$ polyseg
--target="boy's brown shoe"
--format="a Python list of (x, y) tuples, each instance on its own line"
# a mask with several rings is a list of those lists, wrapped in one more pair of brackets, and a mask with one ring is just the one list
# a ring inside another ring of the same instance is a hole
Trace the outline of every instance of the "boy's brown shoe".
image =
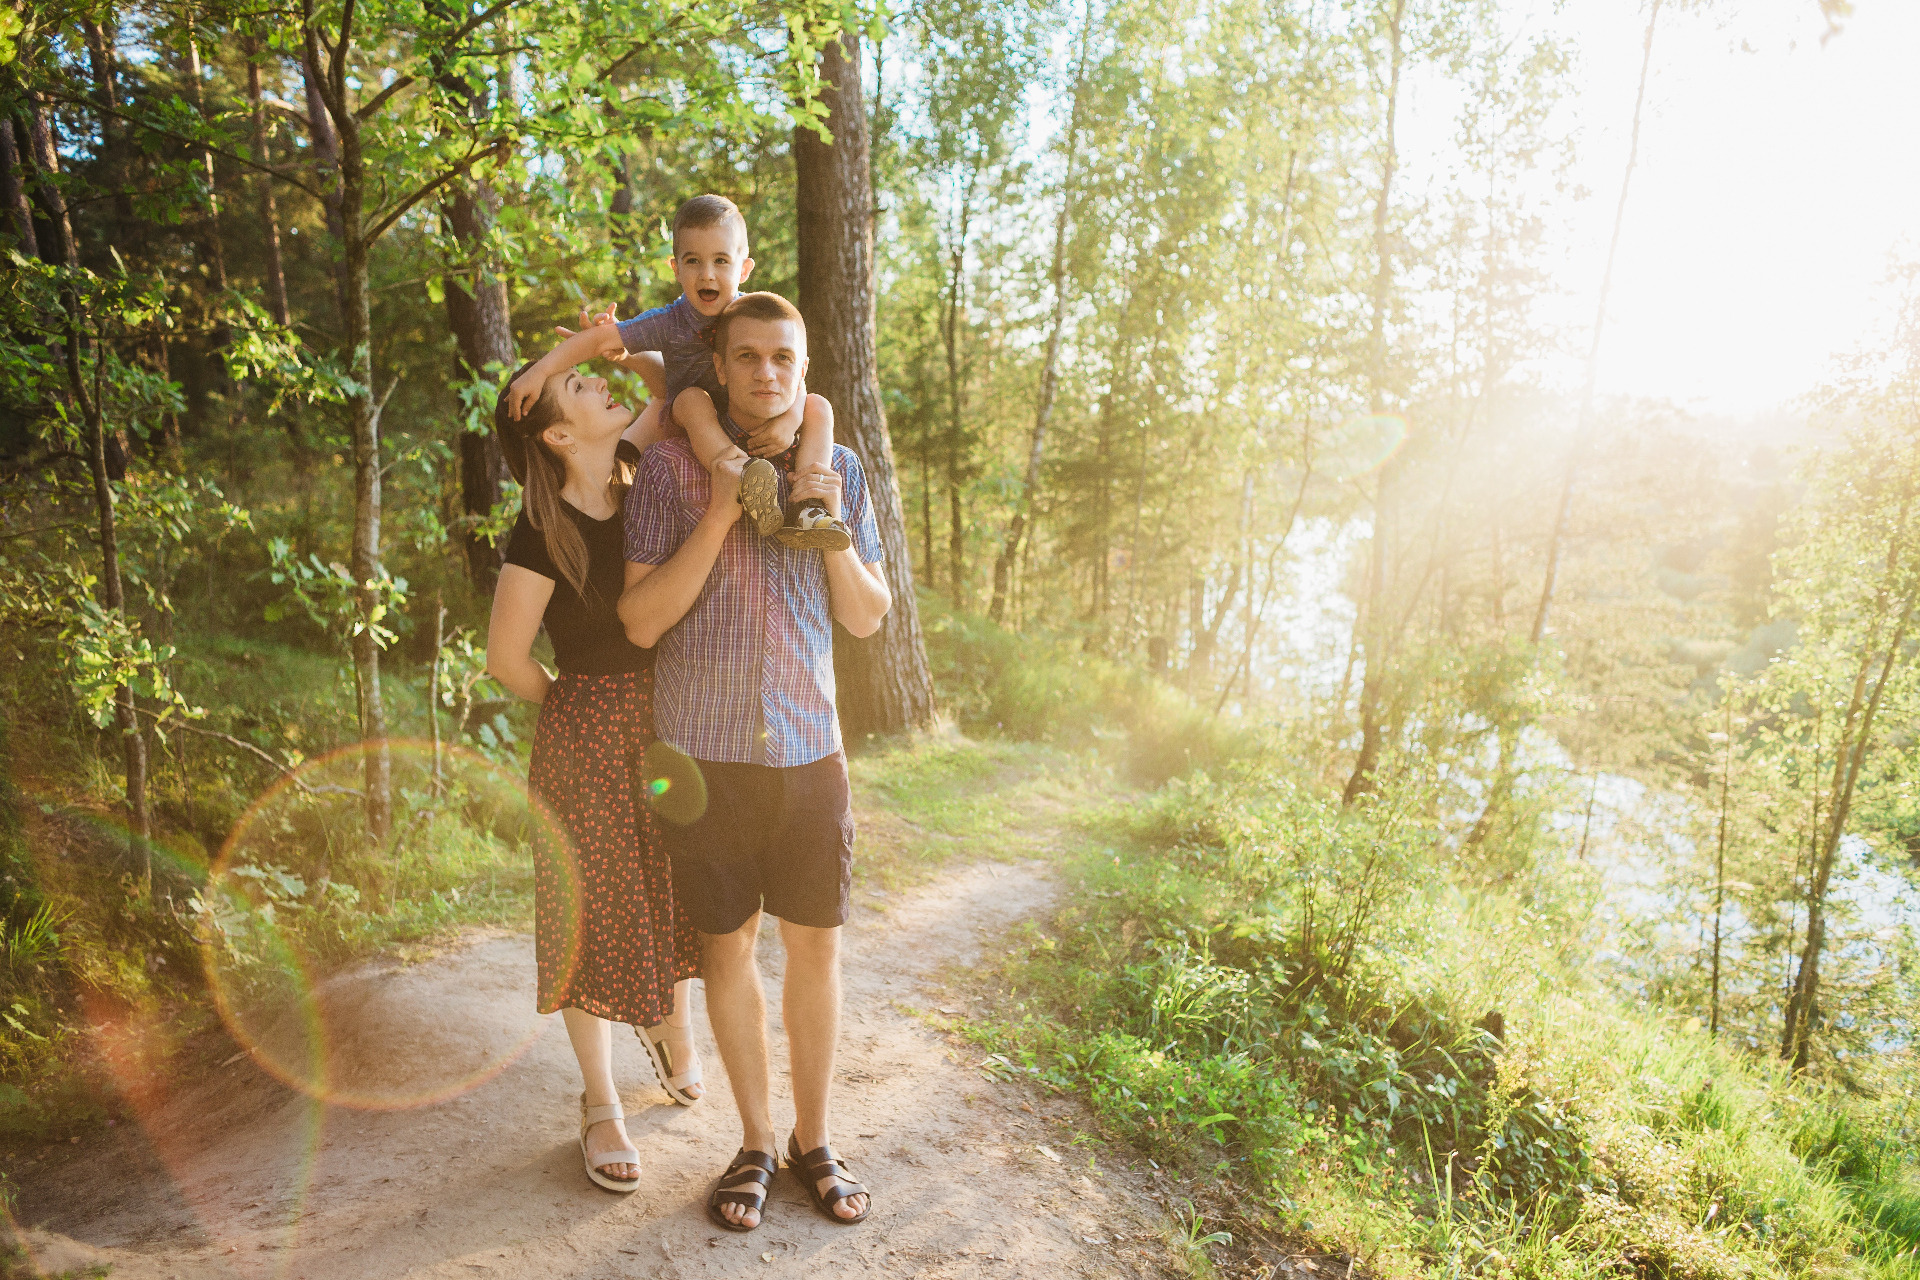
[(799, 508), (789, 516), (785, 524), (773, 536), (784, 545), (796, 549), (811, 549), (829, 552), (844, 550), (852, 545), (852, 539), (845, 525), (820, 505), (809, 504)]
[(772, 464), (762, 457), (749, 460), (743, 471), (739, 492), (739, 500), (759, 534), (764, 537), (773, 535), (783, 525), (783, 515), (778, 498), (778, 476)]

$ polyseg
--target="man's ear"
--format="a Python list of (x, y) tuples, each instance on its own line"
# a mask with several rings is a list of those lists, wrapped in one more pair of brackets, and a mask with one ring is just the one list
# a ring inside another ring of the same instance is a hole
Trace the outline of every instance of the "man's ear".
[(741, 259), (741, 269), (739, 277), (740, 282), (744, 283), (750, 276), (754, 267), (755, 263), (754, 259), (750, 256)]
[(726, 368), (725, 363), (720, 352), (716, 351), (712, 357), (718, 382), (723, 386), (727, 385)]
[(798, 378), (803, 382), (805, 378), (810, 364), (810, 357), (804, 354), (802, 354), (799, 360)]

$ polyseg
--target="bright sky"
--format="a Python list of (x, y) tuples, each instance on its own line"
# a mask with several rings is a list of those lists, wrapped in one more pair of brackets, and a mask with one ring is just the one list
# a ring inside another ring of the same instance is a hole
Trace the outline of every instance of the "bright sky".
[[(1870, 337), (1892, 302), (1882, 284), (1893, 253), (1920, 254), (1920, 80), (1912, 64), (1920, 43), (1920, 4), (1912, 0), (1856, 0), (1855, 14), (1823, 48), (1816, 0), (1723, 0), (1704, 11), (1683, 11), (1669, 0), (1657, 34), (1646, 118), (1618, 265), (1600, 374), (1602, 391), (1669, 397), (1705, 411), (1747, 414), (1790, 400), (1819, 382), (1832, 356)], [(1632, 0), (1567, 0), (1559, 20), (1578, 42), (1585, 83), (1574, 109), (1583, 131), (1573, 178), (1593, 193), (1574, 210), (1561, 278), (1581, 349), (1591, 319), (1625, 155), (1645, 14)]]

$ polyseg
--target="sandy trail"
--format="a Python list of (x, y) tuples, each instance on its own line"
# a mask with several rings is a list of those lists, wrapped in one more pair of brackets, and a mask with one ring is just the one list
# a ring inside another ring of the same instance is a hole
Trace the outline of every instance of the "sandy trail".
[[(870, 1221), (850, 1228), (821, 1219), (790, 1172), (776, 1177), (765, 1225), (749, 1235), (720, 1232), (703, 1215), (704, 1195), (739, 1141), (731, 1098), (701, 1011), (695, 1019), (711, 1093), (691, 1110), (668, 1104), (633, 1036), (616, 1035), (616, 1068), (649, 1189), (617, 1197), (587, 1183), (574, 1140), (578, 1078), (559, 1017), (535, 1019), (531, 938), (474, 932), (422, 964), (376, 962), (337, 976), (324, 987), (334, 1082), (380, 1099), (439, 1099), (389, 1111), (324, 1105), (279, 1084), (244, 1056), (187, 1085), (89, 1145), (60, 1150), (26, 1172), (19, 1215), (33, 1259), (47, 1273), (105, 1263), (120, 1280), (213, 1277), (307, 1280), (498, 1276), (609, 1277), (884, 1275), (923, 1276), (1153, 1276), (1180, 1273), (1142, 1178), (1073, 1138), (1084, 1126), (1069, 1104), (989, 1079), (974, 1066), (979, 1056), (920, 1020), (915, 1011), (968, 1009), (938, 984), (942, 969), (969, 964), (1009, 926), (1046, 907), (1054, 891), (1043, 864), (977, 864), (857, 909), (848, 937), (846, 1013), (836, 1098), (836, 1144), (877, 1195)], [(770, 926), (761, 943), (776, 1024), (780, 947)], [(460, 1078), (530, 1038), (523, 1052), (490, 1079), (462, 1086)], [(776, 1122), (792, 1118), (777, 1086)], [(775, 1026), (776, 1053), (784, 1072), (784, 1036)]]

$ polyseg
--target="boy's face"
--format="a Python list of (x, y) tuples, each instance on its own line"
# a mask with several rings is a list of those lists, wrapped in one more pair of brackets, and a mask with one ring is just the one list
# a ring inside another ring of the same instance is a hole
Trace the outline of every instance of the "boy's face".
[(720, 225), (682, 230), (675, 238), (675, 273), (685, 295), (698, 313), (709, 318), (715, 316), (738, 295), (740, 284), (749, 278), (754, 264), (748, 255), (744, 226), (736, 219), (729, 218)]
[(806, 341), (803, 326), (791, 320), (736, 319), (729, 322), (726, 351), (714, 353), (719, 380), (728, 390), (729, 404), (740, 414), (765, 421), (786, 411), (795, 401), (807, 368)]

